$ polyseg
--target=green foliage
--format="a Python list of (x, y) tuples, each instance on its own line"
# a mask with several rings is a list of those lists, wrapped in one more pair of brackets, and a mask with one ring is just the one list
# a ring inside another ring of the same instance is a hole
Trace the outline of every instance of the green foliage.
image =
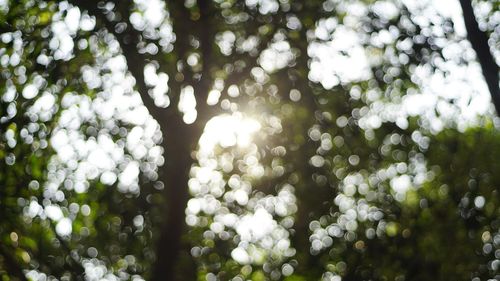
[[(449, 79), (458, 84), (454, 73), (470, 67), (471, 55), (462, 35), (455, 31), (453, 20), (433, 10), (399, 1), (185, 1), (177, 2), (149, 1), (0, 1), (0, 276), (2, 280), (160, 280), (154, 273), (163, 254), (174, 259), (170, 277), (179, 280), (329, 280), (494, 280), (500, 277), (500, 137), (497, 118), (489, 110), (467, 114), (477, 102), (446, 93), (430, 93), (430, 81)], [(485, 7), (478, 20), (485, 23), (493, 43), (498, 37), (497, 4), (478, 4)], [(179, 102), (192, 91), (198, 118), (189, 122), (188, 110)], [(434, 97), (436, 102), (428, 108), (413, 108), (412, 100)], [(180, 241), (161, 240), (178, 231)], [(169, 224), (174, 216), (182, 217), (179, 225)], [(162, 253), (162, 246), (180, 253)], [(355, 68), (360, 55), (365, 66)]]

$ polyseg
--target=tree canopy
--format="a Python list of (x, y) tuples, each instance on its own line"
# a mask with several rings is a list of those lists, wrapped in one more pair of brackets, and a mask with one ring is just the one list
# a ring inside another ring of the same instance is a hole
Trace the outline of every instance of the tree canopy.
[(283, 280), (290, 281), (313, 280), (500, 280), (500, 151), (500, 97), (498, 64), (500, 60), (500, 1), (328, 0), (188, 0), (182, 1), (0, 0), (0, 280), (200, 280)]

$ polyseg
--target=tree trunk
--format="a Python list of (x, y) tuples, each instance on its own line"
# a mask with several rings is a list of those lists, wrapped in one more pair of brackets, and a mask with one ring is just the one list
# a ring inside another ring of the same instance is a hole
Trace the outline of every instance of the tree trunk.
[[(170, 115), (163, 119), (155, 118), (160, 124), (163, 135), (166, 162), (162, 170), (163, 174), (161, 179), (165, 185), (165, 196), (167, 204), (166, 215), (156, 247), (157, 260), (154, 266), (151, 281), (169, 281), (190, 279), (187, 275), (196, 273), (192, 272), (180, 272), (180, 254), (183, 249), (182, 236), (186, 234), (185, 215), (185, 210), (189, 196), (188, 182), (190, 169), (194, 161), (191, 155), (196, 148), (206, 123), (215, 113), (213, 108), (209, 108), (206, 102), (211, 82), (210, 72), (212, 47), (213, 42), (211, 26), (209, 21), (210, 1), (198, 0), (197, 3), (201, 14), (200, 21), (195, 23), (195, 27), (201, 44), (200, 49), (202, 60), (201, 80), (196, 81), (186, 77), (186, 81), (194, 88), (197, 105), (198, 118), (194, 124), (186, 125), (182, 119), (182, 114), (174, 108), (170, 108)], [(178, 44), (183, 41), (187, 42), (187, 37), (181, 39), (180, 37), (188, 35), (181, 33), (182, 27), (181, 22), (174, 22), (174, 29), (178, 35)], [(181, 53), (186, 52), (186, 46), (178, 45), (178, 49)], [(182, 6), (178, 8), (182, 11), (186, 8)], [(184, 276), (176, 276), (177, 271)]]
[(183, 122), (181, 114), (176, 111), (170, 113), (172, 113), (163, 120), (157, 120), (162, 125), (164, 154), (166, 159), (164, 166), (160, 170), (160, 180), (165, 184), (164, 195), (166, 201), (165, 216), (160, 235), (156, 243), (156, 251), (157, 259), (153, 268), (153, 272), (151, 280), (157, 281), (172, 280), (178, 280), (176, 275), (178, 262), (182, 248), (182, 237), (185, 232), (185, 209), (189, 196), (187, 183), (189, 179), (189, 173), (193, 160), (191, 157), (191, 153), (195, 148), (201, 133), (200, 126), (187, 125)]
[(478, 23), (475, 17), (472, 5), (470, 0), (459, 0), (462, 8), (464, 20), (467, 32), (467, 37), (476, 53), (479, 62), (481, 66), (482, 72), (491, 95), (492, 101), (498, 114), (500, 114), (500, 94), (498, 70), (499, 70), (494, 58), (490, 51), (490, 48), (488, 44), (488, 38), (487, 34), (479, 29)]
[[(196, 94), (198, 117), (195, 123), (191, 125), (185, 124), (182, 118), (182, 114), (176, 108), (176, 96), (172, 97), (173, 103), (168, 109), (157, 107), (148, 93), (149, 89), (145, 83), (143, 73), (146, 62), (146, 57), (139, 53), (137, 47), (143, 37), (141, 32), (128, 25), (125, 31), (118, 32), (115, 27), (117, 22), (106, 18), (106, 13), (90, 1), (80, 0), (70, 0), (70, 2), (88, 11), (98, 19), (110, 33), (113, 33), (119, 42), (127, 62), (128, 68), (136, 80), (136, 86), (141, 96), (144, 105), (159, 124), (162, 132), (165, 163), (159, 170), (159, 180), (164, 183), (165, 188), (163, 196), (165, 204), (163, 222), (156, 244), (156, 260), (152, 268), (151, 281), (164, 281), (179, 280), (175, 274), (179, 267), (180, 253), (183, 249), (182, 237), (186, 233), (185, 218), (185, 209), (189, 195), (188, 188), (189, 172), (194, 160), (191, 155), (195, 149), (206, 123), (214, 114), (213, 108), (208, 108), (206, 101), (211, 81), (210, 74), (210, 63), (213, 41), (209, 20), (210, 16), (210, 7), (209, 1), (201, 0), (197, 1), (200, 11), (201, 17), (194, 30), (183, 30), (193, 25), (189, 12), (182, 2), (171, 2), (171, 9), (177, 9), (178, 14), (172, 13), (174, 30), (178, 36), (174, 48), (178, 54), (178, 60), (183, 59), (189, 48), (189, 32), (197, 33), (201, 44), (201, 52), (203, 63), (201, 74), (201, 79), (197, 81), (192, 79), (192, 73), (184, 73), (185, 81), (173, 82), (176, 95), (184, 84), (193, 86)], [(130, 18), (130, 1), (116, 6), (115, 10), (125, 19)], [(174, 77), (178, 70), (174, 68), (173, 72), (168, 73), (170, 77)], [(169, 84), (171, 93), (173, 86)]]

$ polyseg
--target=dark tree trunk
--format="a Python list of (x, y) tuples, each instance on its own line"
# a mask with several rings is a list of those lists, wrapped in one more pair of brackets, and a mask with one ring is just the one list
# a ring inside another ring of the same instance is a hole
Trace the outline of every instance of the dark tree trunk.
[(157, 281), (164, 280), (178, 280), (176, 275), (180, 253), (183, 249), (182, 237), (185, 232), (185, 208), (189, 197), (188, 188), (189, 173), (193, 160), (190, 153), (194, 150), (201, 133), (197, 126), (189, 125), (185, 124), (180, 113), (171, 111), (170, 115), (165, 117), (166, 120), (158, 120), (162, 125), (164, 154), (166, 159), (165, 165), (160, 168), (160, 180), (165, 183), (164, 196), (167, 205), (166, 205), (163, 222), (158, 240), (156, 246), (156, 251), (157, 259), (153, 269), (151, 280)]
[(488, 44), (488, 38), (487, 34), (479, 29), (478, 23), (475, 17), (472, 5), (470, 0), (459, 0), (462, 8), (464, 20), (467, 32), (467, 37), (476, 53), (479, 62), (481, 66), (482, 72), (490, 92), (492, 100), (498, 114), (500, 114), (500, 94), (498, 70), (499, 70), (494, 58), (490, 51), (490, 48)]
[[(204, 127), (205, 118), (191, 125), (185, 124), (180, 113), (175, 106), (175, 96), (173, 105), (166, 109), (157, 107), (148, 93), (149, 89), (145, 83), (143, 69), (147, 62), (146, 58), (139, 53), (137, 47), (142, 34), (130, 26), (123, 32), (115, 32), (115, 22), (109, 21), (96, 5), (82, 0), (73, 0), (72, 2), (95, 16), (106, 27), (109, 32), (113, 33), (119, 42), (127, 62), (128, 68), (136, 80), (136, 86), (141, 96), (143, 103), (153, 117), (159, 124), (162, 131), (164, 154), (166, 160), (164, 166), (159, 168), (159, 181), (164, 182), (163, 201), (166, 206), (159, 206), (162, 210), (162, 223), (155, 247), (156, 260), (152, 267), (150, 278), (155, 281), (164, 281), (177, 280), (175, 273), (178, 268), (180, 253), (183, 249), (182, 238), (185, 231), (185, 208), (189, 196), (188, 189), (189, 172), (193, 161), (190, 154), (195, 149)], [(130, 11), (129, 3), (117, 6), (117, 10), (127, 19)], [(206, 113), (205, 104), (198, 102), (200, 106), (198, 110)], [(180, 90), (180, 85), (176, 85), (176, 90)], [(179, 44), (186, 40), (178, 39)], [(179, 51), (186, 51), (181, 47)], [(198, 87), (205, 83), (199, 83)]]
[[(188, 186), (189, 172), (194, 160), (191, 155), (196, 148), (206, 123), (214, 114), (213, 108), (209, 108), (206, 102), (211, 82), (210, 69), (213, 40), (211, 26), (209, 20), (209, 1), (199, 0), (197, 4), (200, 11), (200, 20), (193, 23), (194, 30), (190, 31), (196, 34), (201, 44), (202, 67), (200, 80), (196, 81), (186, 76), (186, 82), (193, 86), (197, 103), (198, 118), (194, 124), (188, 126), (182, 119), (182, 114), (174, 108), (170, 108), (170, 114), (163, 119), (157, 118), (163, 133), (163, 144), (166, 162), (162, 170), (163, 174), (161, 179), (165, 185), (165, 196), (167, 204), (164, 222), (156, 247), (157, 260), (153, 268), (152, 281), (166, 281), (189, 280), (197, 277), (188, 277), (196, 274), (192, 272), (182, 272), (180, 260), (182, 250), (189, 251), (189, 245), (184, 245), (182, 238), (186, 234), (185, 215), (185, 210), (189, 196)], [(181, 54), (187, 51), (182, 43), (188, 41), (187, 35), (182, 32), (184, 27), (181, 20), (174, 15), (172, 16), (180, 22), (173, 22), (174, 29), (178, 35), (178, 50)], [(182, 12), (186, 7), (178, 7), (178, 12)]]

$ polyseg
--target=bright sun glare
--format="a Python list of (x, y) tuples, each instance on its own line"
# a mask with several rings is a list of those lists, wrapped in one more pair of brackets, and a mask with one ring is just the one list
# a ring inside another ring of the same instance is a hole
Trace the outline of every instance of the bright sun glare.
[(260, 130), (261, 126), (259, 122), (253, 118), (244, 116), (240, 113), (235, 113), (231, 115), (224, 114), (214, 117), (207, 123), (203, 134), (199, 141), (200, 145), (200, 149), (204, 152), (209, 152), (218, 144), (224, 147), (229, 147), (237, 145), (240, 147), (246, 147), (251, 143), (253, 134)]
[[(276, 256), (293, 256), (294, 252), (289, 239), (288, 228), (293, 225), (282, 221), (290, 222), (291, 218), (286, 219), (296, 208), (292, 185), (283, 185), (275, 195), (268, 195), (263, 197), (255, 196), (253, 183), (252, 179), (262, 178), (265, 174), (264, 167), (260, 162), (256, 144), (256, 135), (263, 126), (258, 120), (239, 112), (230, 115), (225, 114), (214, 117), (206, 125), (204, 132), (199, 141), (198, 162), (191, 170), (192, 174), (188, 184), (192, 198), (188, 201), (186, 211), (186, 223), (192, 227), (206, 226), (206, 216), (214, 217), (209, 226), (211, 233), (224, 237), (229, 237), (230, 233), (240, 236), (238, 244), (231, 252), (231, 257), (240, 264), (262, 263), (265, 258), (265, 253), (270, 251)], [(217, 145), (223, 148), (233, 148), (228, 151), (216, 152)], [(230, 175), (229, 179), (224, 178), (223, 173)]]

